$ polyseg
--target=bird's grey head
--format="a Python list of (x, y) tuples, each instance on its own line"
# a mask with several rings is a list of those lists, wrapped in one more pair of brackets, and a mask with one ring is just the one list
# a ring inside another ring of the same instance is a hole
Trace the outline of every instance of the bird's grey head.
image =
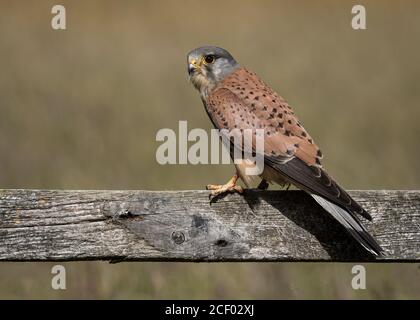
[(233, 71), (238, 68), (238, 64), (229, 52), (225, 49), (213, 46), (204, 46), (195, 49), (188, 53), (187, 57), (188, 63), (188, 69), (189, 77), (194, 86), (199, 90), (202, 95), (206, 95), (216, 86), (218, 82), (222, 80)]

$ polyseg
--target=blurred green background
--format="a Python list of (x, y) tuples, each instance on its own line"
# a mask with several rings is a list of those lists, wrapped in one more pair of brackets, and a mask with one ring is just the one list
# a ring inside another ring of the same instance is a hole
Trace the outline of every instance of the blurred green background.
[[(189, 127), (212, 128), (197, 93), (187, 81), (186, 53), (197, 46), (212, 44), (225, 47), (243, 64), (257, 73), (289, 102), (325, 154), (324, 166), (347, 189), (419, 189), (420, 45), (420, 3), (416, 1), (217, 1), (2, 1), (0, 6), (0, 188), (95, 189), (202, 189), (209, 182), (224, 182), (234, 170), (230, 165), (161, 166), (155, 161), (156, 133), (160, 128), (177, 128), (179, 120), (188, 120)], [(420, 298), (420, 269), (416, 264), (367, 265), (367, 290), (351, 290), (351, 264), (243, 263), (192, 264), (184, 263), (127, 263), (112, 265), (103, 262), (65, 263), (67, 270), (67, 291), (51, 290), (51, 263), (0, 263), (0, 298), (321, 298)], [(351, 27), (351, 6), (364, 3), (367, 10), (367, 31), (354, 31)], [(67, 10), (67, 31), (56, 31), (50, 27), (53, 4), (64, 4)]]

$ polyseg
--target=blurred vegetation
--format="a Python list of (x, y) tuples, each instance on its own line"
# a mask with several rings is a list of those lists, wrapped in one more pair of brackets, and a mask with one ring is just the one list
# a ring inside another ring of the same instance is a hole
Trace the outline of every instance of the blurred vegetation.
[[(179, 120), (188, 120), (189, 127), (212, 128), (198, 96), (187, 81), (186, 54), (192, 48), (206, 44), (215, 44), (226, 48), (244, 65), (255, 71), (290, 103), (326, 155), (324, 163), (329, 172), (348, 189), (418, 189), (420, 174), (419, 158), (420, 38), (419, 1), (360, 1), (367, 7), (367, 31), (354, 31), (350, 26), (352, 1), (78, 1), (59, 1), (67, 8), (67, 31), (53, 31), (50, 25), (52, 1), (20, 1), (2, 0), (0, 4), (0, 188), (97, 189), (202, 189), (208, 182), (224, 182), (233, 171), (233, 166), (159, 166), (155, 160), (156, 130), (166, 127), (176, 129)], [(0, 298), (337, 298), (420, 298), (420, 269), (415, 265), (367, 265), (367, 290), (355, 291), (351, 289), (351, 264), (243, 263), (193, 264), (183, 263), (136, 263), (112, 265), (98, 262), (66, 263), (68, 279), (66, 291), (51, 290), (51, 263), (0, 263)]]

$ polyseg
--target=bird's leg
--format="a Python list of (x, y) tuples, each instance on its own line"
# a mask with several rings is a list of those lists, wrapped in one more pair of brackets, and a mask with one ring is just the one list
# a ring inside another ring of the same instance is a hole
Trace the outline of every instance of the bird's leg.
[(264, 179), (262, 179), (257, 188), (261, 190), (267, 190), (269, 186), (269, 183)]
[(222, 185), (214, 185), (210, 184), (206, 186), (206, 190), (211, 190), (211, 195), (214, 197), (227, 192), (232, 193), (236, 192), (239, 193), (243, 193), (243, 189), (240, 185), (236, 185), (236, 183), (239, 177), (236, 173), (226, 184)]

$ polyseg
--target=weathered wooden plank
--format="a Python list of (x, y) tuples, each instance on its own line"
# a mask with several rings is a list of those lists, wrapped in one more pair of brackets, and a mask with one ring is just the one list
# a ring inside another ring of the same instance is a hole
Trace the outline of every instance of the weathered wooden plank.
[(367, 228), (389, 255), (379, 259), (372, 258), (310, 197), (300, 191), (267, 191), (247, 190), (244, 195), (229, 195), (210, 205), (207, 191), (61, 191), (27, 190), (0, 190), (0, 261), (58, 261), (81, 260), (138, 261), (337, 261), (392, 261), (407, 262), (420, 260), (420, 191), (354, 191), (349, 193), (373, 215), (373, 222), (363, 221)]

